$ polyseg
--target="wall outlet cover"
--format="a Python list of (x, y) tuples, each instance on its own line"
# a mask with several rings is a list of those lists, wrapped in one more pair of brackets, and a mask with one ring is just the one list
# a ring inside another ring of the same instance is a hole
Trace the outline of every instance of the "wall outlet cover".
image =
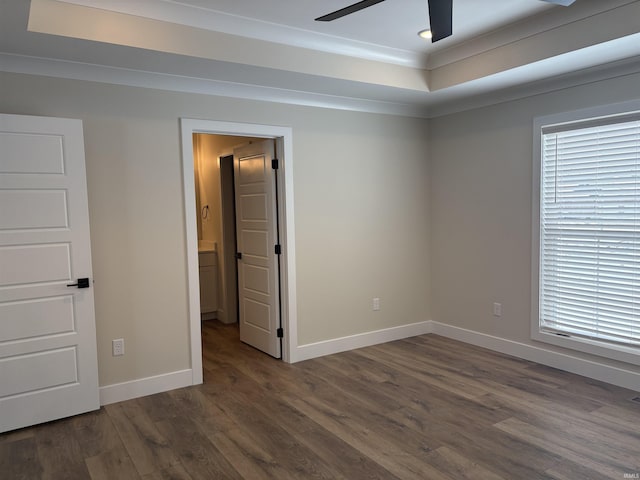
[(115, 339), (113, 340), (112, 341), (112, 355), (115, 356), (120, 356), (124, 355), (124, 339)]

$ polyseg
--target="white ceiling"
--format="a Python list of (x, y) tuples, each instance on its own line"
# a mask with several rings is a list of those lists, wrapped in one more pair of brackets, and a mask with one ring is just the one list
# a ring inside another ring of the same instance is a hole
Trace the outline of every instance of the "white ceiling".
[(428, 0), (388, 0), (332, 22), (315, 22), (315, 18), (357, 2), (355, 0), (91, 0), (61, 0), (66, 2), (192, 26), (198, 28), (341, 54), (346, 50), (359, 57), (377, 59), (395, 63), (421, 66), (428, 54), (471, 39), (485, 33), (552, 9), (563, 8), (538, 0), (455, 0), (453, 11), (454, 36), (435, 43), (419, 38), (417, 32), (429, 27)]
[(333, 22), (314, 22), (314, 18), (356, 2), (347, 0), (30, 0), (0, 0), (0, 53), (0, 70), (33, 73), (311, 105), (420, 116), (429, 116), (538, 91), (583, 82), (604, 75), (622, 74), (640, 66), (640, 1), (620, 0), (579, 0), (571, 7), (554, 6), (539, 0), (454, 0), (453, 36), (434, 44), (417, 37), (417, 31), (428, 26), (427, 0), (389, 0)]
[[(454, 25), (456, 38), (440, 44), (425, 41), (417, 36), (417, 32), (429, 26), (428, 7), (427, 0), (388, 0), (332, 22), (315, 22), (315, 18), (334, 11), (356, 2), (356, 0), (268, 0), (258, 1), (236, 0), (175, 0), (173, 3), (216, 13), (220, 15), (241, 17), (249, 22), (264, 22), (293, 28), (297, 30), (291, 35), (303, 35), (307, 32), (311, 32), (419, 53), (429, 52), (437, 46), (460, 41), (551, 8), (558, 8), (538, 0), (455, 0), (454, 5)], [(252, 34), (248, 29), (243, 34)]]

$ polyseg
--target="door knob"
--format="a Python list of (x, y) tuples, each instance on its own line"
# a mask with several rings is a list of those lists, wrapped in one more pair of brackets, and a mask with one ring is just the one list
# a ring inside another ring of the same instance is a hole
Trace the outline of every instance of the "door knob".
[(89, 288), (90, 284), (89, 282), (89, 278), (78, 278), (77, 283), (71, 284), (67, 284), (67, 287), (88, 288)]

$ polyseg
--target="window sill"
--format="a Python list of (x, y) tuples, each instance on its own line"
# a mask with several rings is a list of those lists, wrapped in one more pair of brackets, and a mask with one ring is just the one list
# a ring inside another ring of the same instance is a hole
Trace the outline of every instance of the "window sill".
[(640, 348), (627, 347), (620, 345), (616, 345), (589, 339), (554, 334), (552, 333), (542, 332), (534, 325), (531, 339), (569, 349), (583, 352), (634, 365), (640, 365)]

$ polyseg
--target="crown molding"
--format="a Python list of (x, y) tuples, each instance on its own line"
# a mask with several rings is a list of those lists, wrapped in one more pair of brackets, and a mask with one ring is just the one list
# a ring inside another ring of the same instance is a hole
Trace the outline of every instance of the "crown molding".
[(212, 9), (174, 2), (170, 0), (138, 0), (125, 2), (114, 0), (57, 0), (61, 2), (158, 20), (231, 35), (236, 35), (242, 31), (242, 36), (253, 39), (357, 58), (415, 68), (424, 68), (427, 61), (426, 54), (346, 38), (230, 14)]
[[(555, 36), (563, 36), (561, 43), (574, 46), (576, 41), (574, 23), (586, 24), (591, 21), (596, 27), (585, 27), (577, 33), (583, 43), (597, 43), (593, 35), (609, 35), (614, 38), (619, 37), (618, 32), (625, 23), (632, 23), (637, 31), (637, 0), (582, 0), (567, 8), (560, 8), (549, 10), (497, 29), (431, 52), (427, 58), (426, 68), (432, 70), (490, 52), (490, 51), (520, 43), (532, 37), (542, 38), (546, 34), (553, 31)], [(604, 18), (618, 15), (612, 22)], [(607, 29), (597, 28), (607, 24)]]
[[(199, 28), (101, 9), (92, 8), (55, 0), (31, 0), (28, 21), (28, 33), (45, 34), (108, 45), (135, 48), (145, 52), (158, 52), (209, 61), (225, 62), (229, 65), (245, 65), (278, 71), (366, 84), (373, 84), (419, 92), (428, 92), (427, 71), (420, 69), (297, 47)], [(118, 53), (113, 51), (113, 61), (118, 62)], [(89, 44), (83, 52), (87, 52), (93, 47)], [(71, 60), (87, 61), (84, 57)], [(26, 39), (34, 41), (38, 38), (34, 36)], [(83, 51), (73, 49), (78, 56)]]
[[(394, 48), (270, 22), (230, 14), (210, 8), (169, 0), (139, 0), (133, 1), (111, 0), (54, 0), (58, 2), (155, 20), (214, 32), (336, 55), (413, 68), (433, 70), (496, 50), (535, 37), (551, 34), (560, 39), (555, 45), (575, 45), (576, 34), (587, 37), (582, 42), (596, 43), (595, 39), (588, 39), (590, 34), (616, 36), (625, 21), (633, 23), (637, 15), (633, 12), (634, 3), (637, 11), (637, 0), (582, 0), (567, 8), (554, 8), (472, 38), (450, 43), (453, 39), (429, 46), (428, 50), (419, 52)], [(616, 28), (584, 28), (578, 31), (572, 27), (574, 23), (589, 23), (606, 24)], [(621, 19), (613, 22), (606, 21), (603, 14), (615, 14)]]
[(424, 105), (399, 103), (317, 93), (224, 81), (212, 79), (190, 77), (163, 73), (100, 65), (64, 60), (0, 53), (0, 71), (11, 73), (35, 75), (145, 88), (237, 98), (304, 106), (422, 118), (426, 118), (428, 113)]
[(61, 60), (0, 53), (0, 72), (34, 75), (179, 92), (219, 96), (320, 108), (421, 118), (432, 118), (530, 97), (605, 80), (640, 74), (640, 56), (576, 71), (550, 78), (491, 89), (486, 81), (474, 82), (475, 88), (465, 87), (465, 91), (455, 91), (444, 97), (434, 93), (423, 103), (410, 103), (388, 102), (252, 85), (116, 67)]
[[(607, 80), (640, 74), (640, 56), (636, 56), (601, 65), (580, 69), (550, 78), (544, 78), (529, 82), (523, 81), (514, 85), (508, 86), (484, 93), (470, 90), (455, 97), (435, 99), (429, 106), (428, 117), (433, 118), (463, 112), (469, 110), (537, 96), (553, 92)], [(475, 82), (477, 90), (481, 90), (486, 81)]]

